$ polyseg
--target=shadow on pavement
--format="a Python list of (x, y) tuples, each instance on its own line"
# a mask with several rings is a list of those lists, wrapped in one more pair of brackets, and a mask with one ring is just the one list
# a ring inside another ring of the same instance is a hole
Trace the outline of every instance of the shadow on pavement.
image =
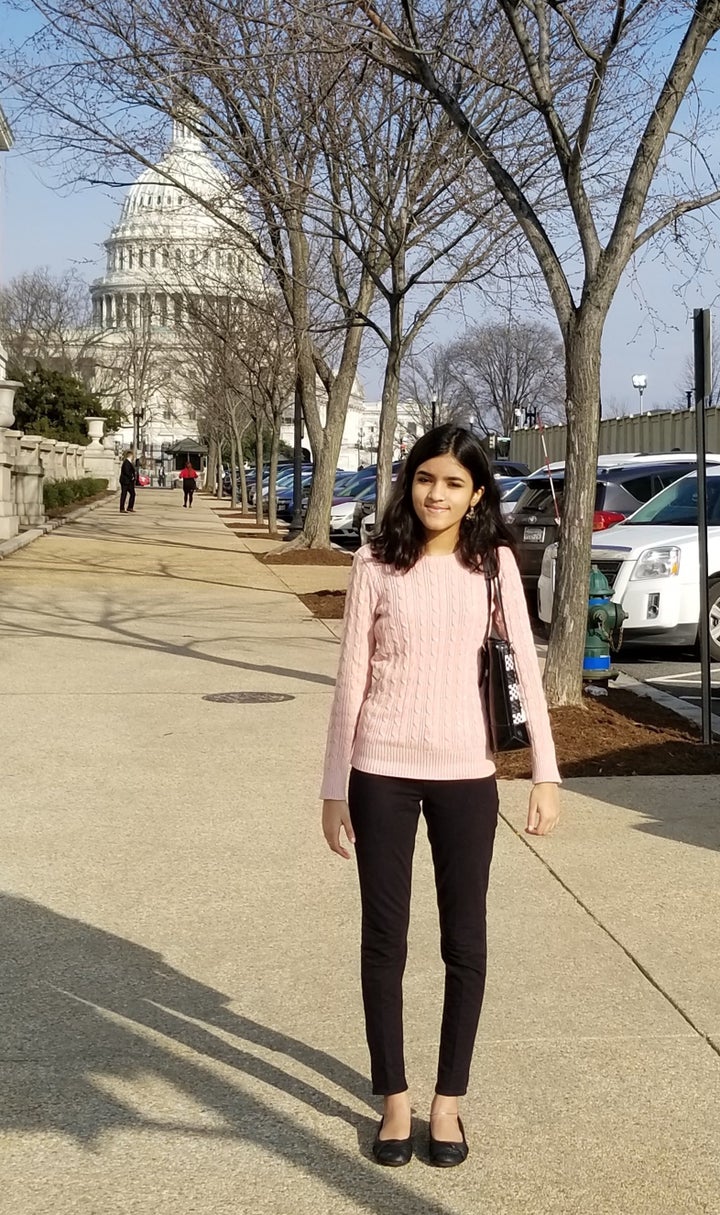
[[(365, 1159), (374, 1131), (377, 1115), (365, 1116), (321, 1089), (324, 1081), (366, 1103), (370, 1086), (365, 1078), (341, 1060), (270, 1027), (263, 1026), (228, 1009), (228, 997), (170, 967), (151, 950), (18, 897), (0, 893), (0, 995), (3, 1032), (1, 1057), (7, 1067), (0, 1118), (0, 1132), (59, 1132), (90, 1151), (97, 1151), (100, 1137), (116, 1128), (206, 1140), (244, 1141), (309, 1175), (357, 1206), (379, 1214), (389, 1210), (428, 1215), (451, 1215), (448, 1207), (421, 1197)], [(285, 1093), (328, 1119), (342, 1119), (356, 1129), (361, 1150), (357, 1156), (332, 1145), (332, 1124), (324, 1137), (262, 1098), (263, 1087)], [(171, 1087), (178, 1110), (193, 1102), (193, 1113), (163, 1115), (152, 1097), (152, 1083)], [(238, 1072), (238, 1084), (220, 1074), (217, 1063)], [(247, 1048), (255, 1046), (278, 1055), (272, 1063)], [(315, 1075), (310, 1081), (293, 1074), (293, 1062)]]
[[(181, 657), (240, 670), (266, 674), (333, 687), (336, 679), (322, 673), (263, 663), (257, 663), (210, 654), (201, 650), (198, 646), (237, 640), (237, 636), (208, 638), (181, 644), (143, 632), (130, 621), (147, 620), (153, 611), (157, 612), (157, 604), (153, 603), (146, 611), (141, 598), (134, 600), (131, 614), (126, 606), (117, 604), (113, 597), (106, 595), (102, 610), (93, 615), (84, 615), (50, 605), (45, 598), (32, 601), (24, 594), (22, 608), (17, 608), (17, 620), (13, 621), (13, 607), (6, 603), (0, 625), (0, 634), (11, 641), (14, 636), (70, 639), (74, 641), (90, 640), (124, 648), (131, 648)], [(84, 633), (83, 628), (94, 631)]]
[(639, 778), (634, 777), (612, 778), (585, 778), (565, 779), (565, 788), (606, 803), (626, 808), (643, 815), (647, 821), (634, 826), (634, 830), (674, 841), (679, 843), (716, 851), (720, 850), (720, 815), (717, 808), (717, 776), (707, 775), (702, 788), (688, 784), (688, 777), (678, 776)]

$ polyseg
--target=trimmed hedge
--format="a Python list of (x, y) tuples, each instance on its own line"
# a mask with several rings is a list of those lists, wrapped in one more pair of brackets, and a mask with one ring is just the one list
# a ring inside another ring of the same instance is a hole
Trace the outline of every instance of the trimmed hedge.
[(107, 479), (86, 477), (75, 480), (64, 480), (52, 482), (45, 482), (43, 486), (43, 501), (45, 509), (49, 514), (58, 511), (72, 504), (80, 504), (107, 491), (108, 483)]

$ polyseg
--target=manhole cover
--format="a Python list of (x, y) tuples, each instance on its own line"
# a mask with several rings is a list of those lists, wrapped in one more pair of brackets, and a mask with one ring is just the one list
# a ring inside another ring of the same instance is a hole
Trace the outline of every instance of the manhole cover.
[(288, 694), (265, 692), (245, 692), (239, 691), (203, 695), (203, 700), (218, 703), (236, 703), (247, 704), (276, 703), (290, 701), (295, 698)]

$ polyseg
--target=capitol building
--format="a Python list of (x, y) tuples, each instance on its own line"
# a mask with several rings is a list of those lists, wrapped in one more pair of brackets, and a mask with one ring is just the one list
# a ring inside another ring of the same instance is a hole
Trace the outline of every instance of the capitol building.
[[(137, 438), (143, 463), (151, 473), (159, 468), (169, 447), (184, 439), (196, 439), (205, 404), (202, 388), (203, 316), (212, 317), (218, 301), (237, 302), (248, 308), (263, 294), (263, 277), (258, 256), (240, 234), (250, 226), (243, 204), (195, 134), (182, 122), (174, 121), (170, 149), (155, 167), (144, 170), (125, 198), (118, 221), (105, 242), (106, 272), (91, 284), (93, 330), (88, 350), (96, 390), (119, 403), (128, 421), (113, 438), (118, 447), (133, 447)], [(356, 380), (350, 399), (338, 465), (348, 470), (376, 462), (380, 402), (366, 402), (361, 384)], [(400, 407), (396, 456), (416, 433), (410, 406)], [(291, 403), (280, 437), (290, 446), (293, 442)], [(318, 401), (323, 422), (325, 409), (319, 382)], [(210, 328), (205, 339), (212, 344)]]
[(184, 437), (198, 437), (198, 418), (205, 406), (197, 364), (201, 344), (212, 342), (211, 320), (204, 329), (203, 316), (210, 318), (218, 301), (249, 301), (262, 293), (262, 277), (256, 256), (237, 231), (247, 226), (246, 213), (201, 143), (188, 127), (176, 120), (169, 150), (154, 168), (146, 169), (127, 193), (119, 219), (105, 242), (106, 272), (91, 284), (93, 334), (90, 355), (94, 368), (94, 387), (110, 395), (114, 392), (129, 421), (115, 437), (123, 445), (132, 446), (136, 432), (147, 463), (160, 462), (162, 449)]

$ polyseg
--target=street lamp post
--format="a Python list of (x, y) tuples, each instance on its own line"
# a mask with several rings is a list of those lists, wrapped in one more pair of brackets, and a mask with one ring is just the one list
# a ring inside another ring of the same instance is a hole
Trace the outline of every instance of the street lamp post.
[(436, 423), (437, 395), (435, 391), (433, 391), (431, 399), (431, 428), (435, 429)]
[(141, 405), (135, 403), (133, 410), (134, 429), (133, 438), (133, 444), (135, 464), (138, 465), (140, 456), (140, 429), (143, 410)]
[(643, 405), (643, 395), (647, 385), (647, 376), (644, 374), (635, 374), (632, 378), (633, 387), (639, 392), (640, 414), (642, 417)]

